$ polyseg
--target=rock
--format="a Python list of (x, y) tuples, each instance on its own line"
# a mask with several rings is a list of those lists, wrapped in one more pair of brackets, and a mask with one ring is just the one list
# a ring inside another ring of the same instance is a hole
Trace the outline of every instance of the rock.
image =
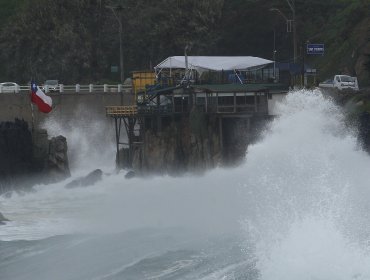
[(54, 178), (56, 180), (61, 180), (70, 177), (70, 173), (67, 152), (68, 148), (66, 138), (62, 136), (58, 136), (52, 138), (49, 142), (49, 155), (47, 168), (49, 172)]
[(101, 180), (102, 178), (103, 173), (102, 170), (98, 169), (96, 169), (84, 177), (77, 178), (66, 185), (65, 188), (70, 188), (85, 187), (93, 185), (97, 182)]
[(25, 121), (16, 119), (15, 122), (1, 122), (0, 125), (0, 181), (9, 178), (13, 178), (17, 176), (27, 175), (31, 170), (33, 165), (32, 162), (32, 137), (27, 124)]
[(125, 174), (125, 178), (128, 179), (130, 179), (136, 177), (136, 173), (133, 171), (129, 171)]
[(0, 215), (0, 225), (6, 224), (3, 222), (9, 221), (9, 220), (5, 218), (2, 214), (1, 212)]

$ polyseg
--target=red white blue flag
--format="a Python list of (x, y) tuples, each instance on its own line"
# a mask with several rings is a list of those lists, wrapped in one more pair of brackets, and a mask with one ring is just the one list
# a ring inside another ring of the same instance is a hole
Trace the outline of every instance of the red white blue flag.
[(52, 109), (52, 99), (51, 97), (46, 95), (36, 84), (37, 83), (32, 82), (31, 85), (31, 101), (37, 105), (40, 112), (47, 113), (49, 113)]

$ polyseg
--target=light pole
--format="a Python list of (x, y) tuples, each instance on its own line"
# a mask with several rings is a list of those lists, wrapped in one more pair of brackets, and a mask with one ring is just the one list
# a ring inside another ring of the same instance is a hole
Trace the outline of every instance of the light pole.
[(295, 4), (295, 0), (286, 0), (292, 12), (293, 30), (293, 43), (294, 59), (294, 63), (296, 63), (297, 57), (297, 48), (296, 31), (296, 21)]
[(275, 29), (273, 30), (274, 34), (273, 50), (273, 57), (274, 65), (273, 72), (274, 84), (276, 81), (276, 51), (277, 53), (276, 48), (276, 34)]
[(270, 11), (275, 11), (279, 13), (285, 20), (287, 24), (287, 32), (292, 32), (293, 30), (293, 62), (296, 63), (297, 59), (297, 46), (296, 33), (296, 29), (295, 16), (296, 18), (295, 11), (295, 0), (286, 0), (292, 12), (292, 20), (290, 20), (286, 17), (284, 13), (280, 12), (282, 11), (276, 8), (271, 8)]
[[(119, 26), (119, 35), (120, 55), (120, 79), (122, 85), (124, 81), (123, 56), (123, 29), (122, 16), (122, 12), (124, 8), (120, 5), (116, 5), (118, 6), (105, 6), (111, 10), (118, 22)], [(117, 12), (119, 12), (119, 15), (117, 15)]]

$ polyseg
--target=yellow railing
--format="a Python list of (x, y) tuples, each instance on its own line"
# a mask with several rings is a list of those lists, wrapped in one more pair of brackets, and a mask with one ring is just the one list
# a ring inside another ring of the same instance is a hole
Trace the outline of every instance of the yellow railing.
[(106, 108), (106, 112), (107, 116), (131, 116), (136, 115), (138, 110), (136, 105), (132, 106), (107, 106)]

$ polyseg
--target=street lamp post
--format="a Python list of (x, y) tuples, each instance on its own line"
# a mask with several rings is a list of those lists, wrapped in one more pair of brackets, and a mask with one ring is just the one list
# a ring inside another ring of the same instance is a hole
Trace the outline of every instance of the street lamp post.
[[(123, 30), (122, 15), (123, 7), (120, 5), (116, 6), (105, 6), (111, 10), (118, 22), (119, 26), (119, 35), (120, 55), (120, 79), (122, 85), (124, 81), (123, 56)], [(119, 15), (117, 15), (117, 12), (119, 12)]]
[(297, 48), (296, 31), (296, 19), (295, 4), (295, 0), (286, 0), (292, 12), (293, 30), (293, 46), (294, 58), (293, 56), (294, 63), (296, 63), (297, 57)]
[(296, 24), (295, 19), (296, 21), (295, 4), (295, 0), (286, 0), (292, 12), (292, 20), (290, 20), (286, 17), (284, 13), (282, 13), (279, 9), (275, 8), (271, 8), (270, 11), (275, 11), (279, 13), (285, 20), (287, 24), (287, 32), (292, 32), (293, 30), (293, 62), (296, 63), (297, 59), (297, 49), (296, 30)]
[(273, 47), (273, 59), (274, 63), (273, 72), (274, 84), (276, 81), (276, 51), (277, 53), (276, 48), (276, 33), (274, 28), (273, 33), (274, 31), (274, 36), (273, 40), (274, 38)]

